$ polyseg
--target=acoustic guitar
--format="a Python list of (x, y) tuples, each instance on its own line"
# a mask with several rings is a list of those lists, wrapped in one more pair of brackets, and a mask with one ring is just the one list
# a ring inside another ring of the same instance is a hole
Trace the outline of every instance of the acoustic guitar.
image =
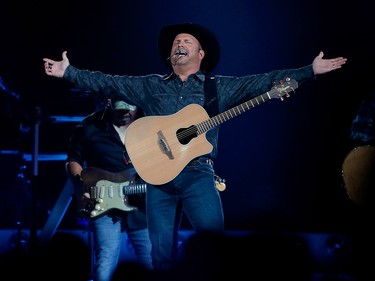
[(274, 85), (269, 91), (215, 116), (211, 119), (203, 107), (197, 104), (190, 104), (174, 114), (166, 116), (146, 116), (138, 119), (131, 124), (126, 131), (125, 136), (125, 144), (128, 154), (133, 165), (140, 177), (147, 182), (156, 185), (164, 184), (174, 179), (191, 160), (197, 157), (212, 152), (213, 146), (206, 140), (206, 132), (266, 101), (276, 98), (283, 100), (284, 96), (289, 97), (289, 93), (295, 90), (298, 86), (297, 80), (287, 78), (278, 85)]

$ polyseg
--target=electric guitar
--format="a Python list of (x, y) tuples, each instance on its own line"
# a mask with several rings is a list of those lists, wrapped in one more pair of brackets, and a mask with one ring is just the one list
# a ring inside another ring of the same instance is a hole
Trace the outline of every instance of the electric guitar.
[[(95, 218), (106, 213), (111, 209), (115, 209), (127, 212), (128, 211), (132, 211), (138, 208), (130, 204), (127, 196), (130, 195), (145, 193), (147, 189), (147, 184), (134, 184), (132, 180), (135, 176), (135, 172), (132, 169), (117, 173), (112, 173), (102, 169), (94, 167), (90, 167), (82, 171), (81, 177), (90, 194), (90, 199), (84, 202), (82, 208), (79, 208), (79, 211), (82, 216), (88, 216), (91, 218)], [(225, 179), (220, 178), (216, 173), (214, 176), (216, 188), (220, 191), (224, 191), (226, 187)]]
[(197, 157), (212, 152), (213, 146), (206, 140), (206, 132), (260, 104), (273, 98), (279, 98), (283, 101), (283, 96), (289, 97), (289, 93), (295, 90), (298, 86), (297, 80), (287, 78), (278, 85), (274, 85), (269, 91), (211, 118), (209, 116), (203, 107), (197, 104), (191, 104), (174, 114), (166, 116), (146, 116), (138, 119), (129, 126), (125, 134), (125, 144), (128, 154), (133, 165), (140, 177), (147, 182), (156, 185), (164, 184), (174, 179), (191, 160)]
[(84, 216), (84, 213), (88, 214), (90, 218), (95, 218), (104, 214), (112, 209), (116, 209), (127, 212), (135, 210), (138, 208), (129, 204), (128, 195), (146, 193), (146, 183), (136, 184), (133, 181), (136, 174), (133, 169), (126, 170), (118, 173), (112, 173), (102, 169), (94, 167), (90, 167), (82, 171), (81, 177), (90, 194), (90, 198), (85, 206), (80, 211)]

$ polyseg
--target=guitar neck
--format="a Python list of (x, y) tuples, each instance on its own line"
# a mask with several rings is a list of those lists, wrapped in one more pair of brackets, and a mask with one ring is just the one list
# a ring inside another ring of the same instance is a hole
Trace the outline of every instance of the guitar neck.
[(123, 191), (124, 195), (128, 195), (137, 194), (145, 193), (147, 189), (147, 184), (131, 184), (129, 185), (123, 186)]
[(210, 130), (217, 126), (218, 126), (227, 121), (249, 110), (262, 103), (271, 99), (267, 94), (268, 93), (263, 94), (243, 103), (226, 111), (215, 116), (205, 121), (198, 124), (197, 125), (198, 129), (198, 133), (202, 133)]
[(282, 96), (294, 90), (298, 87), (298, 83), (293, 79), (288, 79), (279, 86), (274, 86), (271, 90), (247, 101), (242, 103), (241, 104), (230, 109), (215, 116), (196, 125), (196, 134), (198, 135), (206, 132), (237, 116), (273, 98), (279, 97), (283, 100)]

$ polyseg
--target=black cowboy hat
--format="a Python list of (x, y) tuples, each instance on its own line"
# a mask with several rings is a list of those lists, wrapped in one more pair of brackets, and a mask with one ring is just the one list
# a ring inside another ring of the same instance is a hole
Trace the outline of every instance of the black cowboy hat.
[(187, 33), (193, 35), (201, 44), (202, 48), (205, 52), (205, 56), (202, 61), (201, 68), (205, 73), (211, 72), (216, 66), (218, 62), (220, 54), (220, 47), (217, 39), (215, 35), (207, 29), (199, 24), (187, 23), (178, 24), (165, 26), (161, 29), (159, 36), (159, 51), (162, 59), (170, 69), (171, 67), (169, 58), (172, 45), (173, 41), (178, 34), (183, 33)]

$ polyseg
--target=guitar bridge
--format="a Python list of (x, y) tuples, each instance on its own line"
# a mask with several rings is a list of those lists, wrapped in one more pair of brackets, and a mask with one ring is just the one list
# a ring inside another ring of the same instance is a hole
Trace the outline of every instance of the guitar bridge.
[(157, 133), (159, 140), (159, 144), (163, 152), (167, 155), (169, 159), (174, 159), (174, 155), (173, 157), (172, 152), (162, 132), (159, 130)]

